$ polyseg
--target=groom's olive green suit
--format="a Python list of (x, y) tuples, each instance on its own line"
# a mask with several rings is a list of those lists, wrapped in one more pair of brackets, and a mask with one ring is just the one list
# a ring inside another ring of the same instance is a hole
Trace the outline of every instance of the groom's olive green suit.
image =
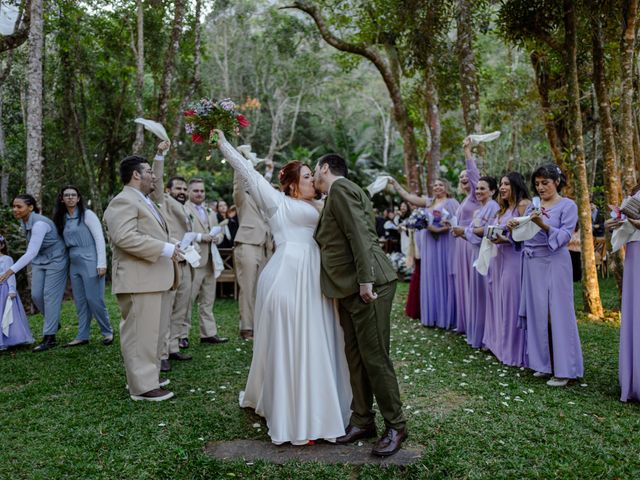
[[(314, 236), (320, 247), (321, 257), (321, 288), (324, 295), (338, 300), (340, 321), (344, 332), (346, 357), (348, 362), (353, 396), (351, 424), (361, 427), (368, 427), (374, 423), (373, 401), (375, 397), (387, 427), (402, 429), (405, 425), (397, 380), (389, 354), (390, 332), (390, 314), (396, 288), (397, 276), (390, 262), (380, 247), (375, 229), (371, 202), (362, 189), (346, 178), (339, 178), (332, 184)], [(360, 284), (373, 283), (378, 297), (373, 303), (364, 303), (359, 294)]]

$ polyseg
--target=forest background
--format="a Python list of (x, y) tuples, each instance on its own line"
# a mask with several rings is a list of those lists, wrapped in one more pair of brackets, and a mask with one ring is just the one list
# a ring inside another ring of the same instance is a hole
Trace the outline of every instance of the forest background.
[[(232, 171), (204, 145), (193, 144), (185, 133), (182, 113), (190, 102), (203, 97), (230, 98), (242, 105), (252, 124), (235, 142), (251, 144), (260, 158), (272, 158), (279, 166), (294, 158), (310, 162), (325, 152), (338, 152), (347, 159), (354, 179), (364, 185), (383, 172), (403, 179), (412, 190), (427, 193), (433, 177), (443, 176), (455, 183), (464, 166), (461, 144), (467, 134), (501, 130), (501, 138), (478, 151), (481, 169), (495, 176), (515, 169), (527, 177), (536, 166), (553, 160), (570, 178), (566, 194), (578, 202), (581, 226), (584, 310), (593, 317), (604, 317), (597, 280), (591, 222), (591, 200), (606, 214), (636, 182), (640, 161), (637, 37), (637, 0), (326, 0), (318, 1), (256, 0), (216, 1), (194, 0), (12, 0), (0, 2), (0, 219), (3, 233), (9, 238), (14, 259), (24, 248), (24, 239), (8, 208), (14, 195), (27, 191), (40, 200), (45, 214), (50, 214), (59, 188), (69, 183), (77, 185), (98, 215), (121, 186), (117, 171), (120, 159), (134, 151), (151, 157), (157, 141), (132, 122), (138, 116), (163, 122), (174, 144), (167, 165), (170, 174), (205, 177), (209, 199), (231, 198)], [(620, 282), (624, 251), (609, 257), (613, 271)], [(394, 200), (389, 194), (375, 198), (381, 208)]]

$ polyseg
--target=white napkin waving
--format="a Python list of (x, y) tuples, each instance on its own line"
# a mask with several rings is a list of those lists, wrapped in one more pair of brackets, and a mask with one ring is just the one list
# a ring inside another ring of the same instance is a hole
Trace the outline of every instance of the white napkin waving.
[(467, 137), (471, 139), (472, 145), (477, 145), (480, 143), (488, 142), (492, 141), (496, 139), (501, 135), (501, 131), (496, 131), (486, 134), (472, 134)]
[(530, 239), (534, 237), (541, 229), (540, 227), (531, 221), (531, 216), (525, 216), (521, 217), (517, 217), (513, 218), (519, 222), (519, 226), (512, 230), (511, 236), (514, 241), (519, 242), (525, 241)]
[(621, 248), (627, 243), (631, 241), (640, 241), (640, 230), (635, 228), (628, 220), (624, 220), (621, 226), (613, 231), (611, 239), (612, 249), (613, 253), (617, 251)]
[(393, 177), (387, 176), (378, 176), (370, 185), (366, 187), (370, 197), (382, 191), (387, 187), (388, 183)]
[(9, 329), (13, 321), (13, 300), (9, 295), (6, 300), (5, 306), (4, 310), (1, 324), (2, 332), (5, 336), (9, 336)]
[(194, 268), (197, 268), (200, 264), (201, 257), (199, 253), (198, 253), (193, 245), (190, 245), (184, 249), (183, 256), (186, 261)]
[(214, 266), (214, 277), (217, 279), (221, 274), (224, 269), (224, 263), (220, 255), (216, 245), (212, 243), (211, 246), (212, 257)]
[(479, 274), (485, 276), (487, 275), (491, 259), (497, 255), (497, 246), (490, 240), (486, 237), (483, 237), (479, 251), (478, 258), (474, 261), (473, 266)]
[(163, 125), (155, 121), (142, 118), (136, 118), (133, 122), (143, 125), (145, 129), (149, 131), (162, 140), (169, 141), (169, 138)]

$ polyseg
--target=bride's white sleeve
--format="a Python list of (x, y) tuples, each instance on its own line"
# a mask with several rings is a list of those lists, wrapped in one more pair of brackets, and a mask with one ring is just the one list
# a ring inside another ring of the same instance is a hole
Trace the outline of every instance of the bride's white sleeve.
[(282, 193), (277, 190), (258, 172), (253, 167), (252, 163), (239, 153), (226, 139), (220, 138), (218, 142), (218, 147), (223, 156), (239, 176), (244, 186), (256, 203), (259, 208), (264, 212), (267, 218), (271, 218), (275, 213), (284, 200)]

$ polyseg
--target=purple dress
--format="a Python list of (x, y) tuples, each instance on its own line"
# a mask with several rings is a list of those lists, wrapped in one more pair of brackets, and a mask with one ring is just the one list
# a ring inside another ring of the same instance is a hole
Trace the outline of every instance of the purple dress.
[[(467, 318), (471, 309), (470, 298), (470, 283), (474, 251), (473, 246), (462, 237), (457, 237), (453, 243), (452, 268), (455, 296), (457, 327), (458, 333), (466, 333)], [(480, 204), (475, 197), (475, 192), (480, 176), (474, 157), (466, 160), (466, 169), (471, 189), (460, 205), (456, 214), (458, 226), (467, 228), (472, 221), (474, 213), (480, 208)]]
[[(488, 334), (495, 336), (493, 332), (494, 327), (492, 322), (493, 318), (490, 290), (489, 277), (482, 276), (471, 266), (472, 271), (470, 279), (470, 304), (471, 306), (466, 319), (467, 323), (466, 327), (467, 343), (474, 348), (480, 348), (484, 345), (485, 331), (485, 322), (489, 322), (489, 330)], [(473, 221), (465, 230), (465, 237), (473, 250), (473, 261), (477, 259), (483, 237), (473, 233), (473, 228), (482, 227), (486, 226), (495, 215), (499, 209), (498, 203), (494, 200), (490, 200), (476, 212)]]
[[(531, 239), (524, 242), (523, 256), (522, 287), (519, 311), (519, 315), (526, 329), (526, 360), (530, 368), (538, 372), (551, 373), (560, 378), (577, 378), (583, 376), (583, 361), (580, 341), (574, 309), (571, 259), (567, 246), (578, 219), (576, 203), (567, 198), (563, 198), (555, 205), (545, 211), (548, 217), (543, 217), (544, 222), (551, 228), (548, 233), (542, 230)], [(530, 213), (533, 207), (529, 206), (526, 213)]]
[[(4, 334), (5, 327), (0, 327), (0, 349), (4, 349), (12, 346), (24, 344), (30, 344), (34, 342), (30, 329), (28, 319), (18, 294), (12, 301), (12, 306), (13, 322), (6, 327), (7, 335)], [(17, 293), (16, 286), (15, 275), (4, 282), (0, 284), (0, 324), (4, 316), (5, 306), (10, 293)], [(0, 255), (0, 274), (6, 272), (14, 263), (12, 258), (7, 255)]]
[[(448, 329), (454, 329), (456, 325), (455, 299), (450, 255), (452, 254), (454, 238), (447, 232), (435, 235), (427, 230), (422, 230), (419, 241), (421, 249), (420, 307), (421, 323), (425, 326), (433, 326)], [(459, 204), (455, 199), (449, 198), (434, 209), (428, 209), (432, 212), (445, 209), (452, 215), (457, 211)]]
[[(499, 329), (492, 351), (501, 362), (507, 365), (519, 367), (526, 366), (525, 357), (525, 330), (521, 328), (518, 315), (521, 292), (522, 252), (521, 244), (508, 243), (497, 244), (497, 255), (492, 260), (490, 271), (492, 287), (494, 314)], [(495, 220), (494, 224), (506, 227), (507, 222), (512, 218), (519, 216), (517, 207), (510, 211), (507, 211)]]
[(640, 401), (640, 295), (637, 295), (640, 291), (640, 241), (633, 241), (626, 244), (626, 254), (624, 268), (621, 313), (619, 365), (619, 381), (621, 388), (621, 401), (627, 401), (631, 400)]

